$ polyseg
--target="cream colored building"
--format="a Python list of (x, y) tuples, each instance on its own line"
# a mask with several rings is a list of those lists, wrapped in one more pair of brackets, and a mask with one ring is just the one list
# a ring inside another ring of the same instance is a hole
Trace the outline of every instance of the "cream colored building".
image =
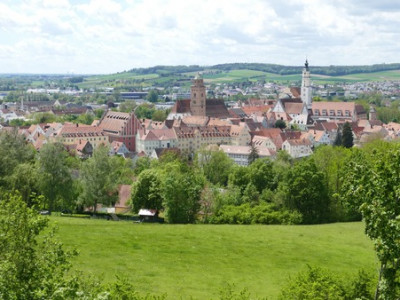
[(217, 127), (206, 126), (202, 127), (186, 127), (174, 128), (176, 135), (178, 139), (178, 147), (182, 153), (193, 153), (208, 145), (213, 144), (221, 145), (222, 144), (230, 144), (231, 140), (230, 131), (230, 126), (221, 126)]
[(230, 130), (231, 138), (231, 144), (234, 145), (241, 146), (245, 146), (250, 145), (251, 141), (251, 137), (249, 128), (245, 122), (240, 122), (240, 124), (238, 125), (231, 125), (231, 132)]
[(302, 138), (298, 139), (288, 139), (282, 143), (282, 150), (283, 150), (287, 151), (292, 158), (299, 158), (309, 156), (312, 154), (312, 144), (310, 140), (306, 138)]
[(95, 150), (99, 145), (103, 145), (107, 147), (110, 145), (109, 138), (107, 135), (105, 135), (101, 128), (89, 125), (79, 124), (64, 124), (64, 125), (57, 135), (56, 140), (64, 144), (76, 144), (80, 141), (89, 141), (92, 146)]
[(144, 152), (148, 156), (152, 155), (153, 150), (160, 148), (173, 148), (178, 147), (178, 141), (177, 136), (174, 129), (170, 129), (154, 129), (150, 130), (144, 129), (139, 129), (136, 136), (136, 151), (139, 153)]

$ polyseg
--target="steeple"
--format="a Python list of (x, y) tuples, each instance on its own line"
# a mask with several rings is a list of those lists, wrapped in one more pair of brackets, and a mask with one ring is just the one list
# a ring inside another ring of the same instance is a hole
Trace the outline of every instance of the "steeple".
[(302, 102), (306, 105), (307, 109), (311, 109), (312, 107), (312, 91), (310, 74), (308, 61), (306, 58), (305, 65), (305, 66), (302, 73), (301, 95)]

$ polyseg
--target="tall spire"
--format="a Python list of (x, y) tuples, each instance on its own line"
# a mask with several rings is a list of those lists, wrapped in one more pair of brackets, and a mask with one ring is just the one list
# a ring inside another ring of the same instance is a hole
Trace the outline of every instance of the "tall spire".
[(306, 105), (307, 109), (311, 109), (312, 107), (312, 91), (310, 73), (309, 68), (308, 59), (306, 59), (305, 64), (305, 66), (302, 73), (301, 95), (302, 102)]

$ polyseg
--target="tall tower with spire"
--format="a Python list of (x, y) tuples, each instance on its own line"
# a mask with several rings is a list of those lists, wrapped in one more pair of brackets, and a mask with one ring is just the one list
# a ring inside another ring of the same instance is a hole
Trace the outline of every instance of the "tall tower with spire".
[(302, 73), (301, 95), (301, 98), (302, 102), (306, 104), (307, 109), (311, 109), (312, 107), (312, 91), (310, 73), (309, 68), (308, 61), (306, 58), (305, 66)]
[(202, 79), (199, 73), (192, 82), (193, 84), (191, 87), (191, 97), (190, 106), (191, 114), (194, 116), (206, 116), (206, 87), (205, 89), (203, 78)]

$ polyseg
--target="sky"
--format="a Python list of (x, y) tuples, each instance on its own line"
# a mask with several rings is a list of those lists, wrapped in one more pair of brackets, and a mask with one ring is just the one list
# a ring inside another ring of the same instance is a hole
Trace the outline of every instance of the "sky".
[(394, 0), (182, 0), (0, 0), (0, 73), (13, 73), (102, 74), (120, 72), (134, 68), (161, 65), (197, 65), (206, 66), (225, 63), (246, 62), (268, 63), (301, 66), (307, 57), (311, 65), (325, 66), (332, 65), (363, 65), (400, 62), (400, 1)]

